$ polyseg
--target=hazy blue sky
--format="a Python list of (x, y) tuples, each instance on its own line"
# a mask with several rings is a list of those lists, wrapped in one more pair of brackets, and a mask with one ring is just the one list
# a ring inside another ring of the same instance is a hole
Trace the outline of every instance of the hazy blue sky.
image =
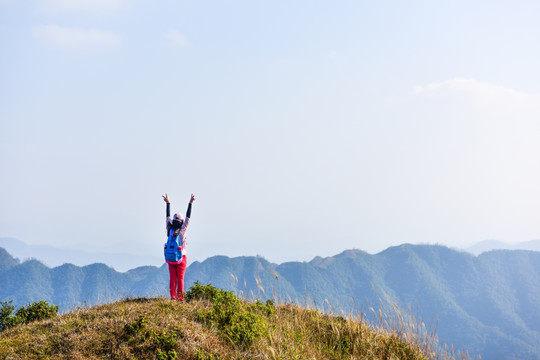
[(317, 255), (328, 256), (353, 247), (373, 252), (405, 242), (441, 243), (459, 247), (488, 238), (511, 242), (540, 239), (540, 1), (167, 1), (113, 0), (0, 0), (0, 236), (13, 237), (28, 243), (159, 255), (165, 238), (163, 193), (169, 193), (174, 211), (185, 212), (191, 191), (197, 196), (188, 233), (190, 262), (214, 255), (262, 255), (271, 261), (308, 260)]

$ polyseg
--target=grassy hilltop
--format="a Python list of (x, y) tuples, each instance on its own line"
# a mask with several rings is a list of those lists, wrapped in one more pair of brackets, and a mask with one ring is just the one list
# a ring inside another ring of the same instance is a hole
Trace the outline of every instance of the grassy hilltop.
[(196, 284), (188, 291), (185, 304), (161, 298), (135, 298), (89, 308), (81, 308), (67, 314), (8, 328), (0, 334), (0, 359), (199, 359), (419, 359), (448, 358), (432, 351), (429, 341), (417, 344), (417, 336), (399, 326), (385, 330), (372, 328), (363, 320), (330, 315), (291, 304), (275, 305), (271, 302), (247, 302), (238, 298), (231, 292), (217, 289), (209, 285)]

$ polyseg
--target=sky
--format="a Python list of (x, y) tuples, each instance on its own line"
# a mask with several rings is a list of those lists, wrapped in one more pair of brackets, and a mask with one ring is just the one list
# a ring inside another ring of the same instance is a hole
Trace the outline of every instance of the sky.
[(0, 237), (12, 237), (30, 244), (160, 256), (165, 239), (163, 194), (168, 193), (173, 212), (185, 213), (191, 192), (196, 198), (187, 237), (189, 262), (217, 255), (260, 255), (273, 262), (307, 261), (316, 256), (330, 256), (352, 248), (374, 253), (402, 243), (436, 243), (460, 248), (489, 238), (514, 243), (540, 238), (540, 29), (538, 1), (278, 1), (0, 0)]

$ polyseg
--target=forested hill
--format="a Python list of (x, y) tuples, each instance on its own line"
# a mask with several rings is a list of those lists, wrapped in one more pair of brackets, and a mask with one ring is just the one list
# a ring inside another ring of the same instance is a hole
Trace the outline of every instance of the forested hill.
[[(389, 311), (393, 302), (405, 308), (412, 304), (414, 315), (422, 316), (424, 321), (437, 320), (437, 330), (441, 341), (454, 344), (457, 348), (468, 349), (471, 355), (481, 354), (483, 359), (515, 358), (540, 359), (540, 252), (498, 250), (485, 253), (477, 257), (441, 246), (423, 245), (401, 245), (373, 255), (357, 250), (348, 250), (338, 255), (324, 258), (318, 257), (309, 262), (289, 262), (278, 265), (270, 263), (261, 257), (235, 257), (215, 256), (204, 261), (191, 263), (186, 273), (186, 282), (188, 287), (196, 280), (233, 291), (244, 297), (275, 298), (285, 301), (298, 301), (331, 311), (363, 311), (369, 313), (369, 306)], [(0, 248), (0, 300), (13, 300), (19, 305), (42, 299), (58, 305), (65, 311), (77, 305), (105, 302), (129, 295), (144, 296), (166, 295), (168, 283), (167, 267), (141, 267), (121, 274), (102, 264), (79, 267), (68, 264), (51, 269), (34, 260), (19, 263)]]

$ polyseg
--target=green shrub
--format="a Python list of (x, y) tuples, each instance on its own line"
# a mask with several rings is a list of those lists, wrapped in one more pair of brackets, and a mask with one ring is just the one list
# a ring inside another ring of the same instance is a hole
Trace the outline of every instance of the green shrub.
[(19, 324), (25, 324), (33, 321), (42, 320), (54, 317), (58, 315), (58, 306), (49, 304), (45, 301), (34, 302), (26, 306), (19, 308), (13, 316), (14, 307), (11, 301), (8, 302), (1, 302), (0, 315), (0, 331), (1, 331)]
[(16, 317), (20, 318), (22, 323), (28, 323), (33, 321), (42, 320), (54, 317), (58, 315), (58, 311), (59, 307), (56, 305), (52, 305), (43, 300), (41, 301), (32, 303), (24, 307), (19, 308), (16, 313)]
[(200, 300), (204, 299), (213, 302), (215, 298), (218, 294), (220, 290), (209, 284), (205, 285), (199, 283), (197, 280), (194, 285), (186, 292), (185, 297), (187, 302), (194, 300)]
[(158, 350), (156, 355), (156, 359), (159, 360), (174, 360), (178, 359), (178, 356), (175, 350), (170, 350), (166, 352), (159, 349)]
[(11, 327), (15, 325), (15, 317), (12, 315), (15, 308), (12, 304), (12, 300), (7, 302), (0, 302), (1, 306), (0, 311), (0, 331), (2, 331), (7, 328)]
[(228, 323), (222, 327), (222, 333), (234, 343), (242, 345), (247, 347), (253, 343), (257, 339), (267, 335), (268, 329), (267, 331), (268, 323), (262, 317), (252, 312), (244, 310), (242, 310), (235, 312)]
[(132, 337), (141, 334), (145, 329), (148, 322), (145, 318), (141, 316), (136, 320), (132, 323), (129, 323), (124, 326), (124, 332), (128, 337)]
[(173, 331), (169, 333), (163, 330), (161, 332), (153, 334), (153, 338), (158, 347), (168, 352), (169, 351), (174, 350), (174, 348), (177, 342), (176, 336), (176, 332)]
[(248, 304), (243, 302), (230, 291), (218, 289), (209, 284), (204, 286), (197, 281), (194, 286), (190, 288), (186, 294), (187, 301), (202, 299), (210, 301), (212, 305), (211, 309), (199, 310), (198, 315), (199, 320), (216, 327), (224, 337), (233, 343), (245, 347), (249, 347), (253, 342), (262, 337), (267, 336), (269, 327), (268, 318), (273, 315), (274, 311), (273, 302), (269, 300), (264, 304), (258, 300), (252, 304)]
[(263, 314), (269, 317), (273, 316), (275, 311), (274, 308), (274, 303), (272, 300), (268, 299), (264, 305), (258, 298), (255, 303), (251, 305), (251, 308), (256, 311), (258, 311)]
[(178, 337), (183, 337), (183, 333), (180, 329), (180, 336), (179, 336), (175, 330), (169, 331), (169, 332), (163, 330), (157, 333), (153, 331), (151, 332), (151, 336), (154, 344), (157, 348), (156, 358), (159, 360), (176, 360), (178, 357), (175, 349), (177, 342)]
[(196, 350), (194, 355), (196, 360), (219, 360), (222, 358), (218, 355), (212, 354), (211, 353), (207, 354), (204, 352), (200, 350)]

